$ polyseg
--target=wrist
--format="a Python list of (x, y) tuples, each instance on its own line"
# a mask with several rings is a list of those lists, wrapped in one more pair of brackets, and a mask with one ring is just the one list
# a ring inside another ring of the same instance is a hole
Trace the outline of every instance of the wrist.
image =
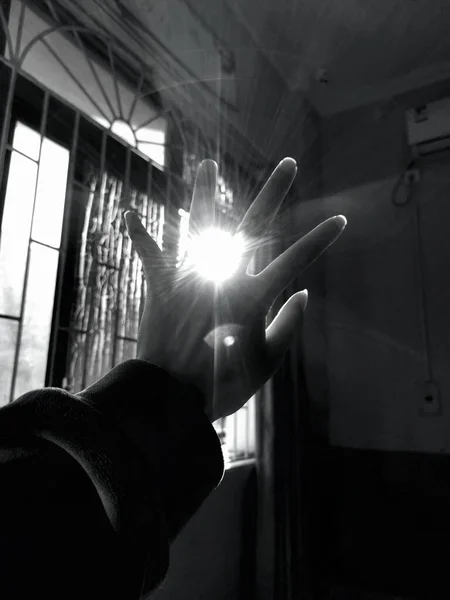
[(211, 423), (221, 417), (215, 415), (213, 398), (202, 389), (202, 385), (199, 384), (199, 378), (185, 375), (178, 373), (169, 367), (165, 366), (164, 361), (159, 360), (156, 361), (144, 355), (138, 355), (137, 359), (160, 369), (176, 380), (192, 390), (193, 392), (192, 397), (198, 398), (198, 404)]

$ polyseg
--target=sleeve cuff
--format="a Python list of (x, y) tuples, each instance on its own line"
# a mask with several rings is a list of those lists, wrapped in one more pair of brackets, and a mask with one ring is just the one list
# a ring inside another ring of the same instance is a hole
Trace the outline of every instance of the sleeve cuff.
[(9, 446), (14, 445), (20, 446), (34, 438), (44, 439), (62, 448), (80, 464), (94, 485), (116, 537), (120, 554), (120, 561), (123, 566), (121, 577), (130, 593), (130, 597), (138, 597), (144, 580), (153, 588), (164, 577), (168, 567), (169, 551), (165, 508), (158, 483), (149, 466), (130, 444), (117, 428), (112, 427), (109, 419), (69, 393), (59, 389), (46, 388), (41, 390), (30, 392), (3, 408), (0, 413), (0, 440)]
[(201, 394), (196, 388), (181, 381), (160, 368), (145, 361), (134, 359), (120, 364), (99, 381), (78, 394), (80, 398), (110, 418), (149, 462), (161, 485), (168, 525), (169, 540), (172, 541), (209, 495), (219, 485), (224, 473), (224, 463), (220, 441), (212, 425), (203, 410), (204, 401)]

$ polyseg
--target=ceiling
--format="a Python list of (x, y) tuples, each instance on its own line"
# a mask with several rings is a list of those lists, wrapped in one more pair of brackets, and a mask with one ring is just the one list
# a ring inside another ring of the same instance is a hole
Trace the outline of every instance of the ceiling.
[[(131, 50), (156, 73), (160, 91), (171, 94), (185, 114), (194, 114), (202, 106), (203, 113), (217, 114), (221, 120), (225, 110), (227, 117), (257, 150), (266, 142), (269, 153), (279, 123), (280, 109), (289, 99), (289, 112), (305, 98), (325, 117), (368, 103), (387, 100), (406, 91), (450, 78), (450, 0), (57, 0), (84, 22), (95, 28), (105, 29)], [(258, 137), (258, 129), (271, 120), (271, 130), (264, 140)]]
[(423, 82), (428, 83), (450, 76), (450, 0), (226, 0), (229, 9), (248, 30), (254, 41), (283, 78), (291, 90), (300, 89), (305, 91), (321, 114), (330, 114), (364, 103), (410, 89)]
[[(305, 92), (321, 114), (333, 114), (355, 105), (405, 90), (421, 82), (430, 83), (448, 77), (450, 73), (450, 0), (101, 0), (77, 0), (73, 3), (82, 6), (86, 13), (97, 14), (108, 7), (118, 7), (125, 23), (145, 27), (183, 62), (198, 80), (212, 81), (208, 59), (217, 43), (231, 52), (236, 65), (237, 81), (254, 76), (255, 49), (276, 70), (289, 89)], [(232, 91), (229, 100), (233, 102)]]

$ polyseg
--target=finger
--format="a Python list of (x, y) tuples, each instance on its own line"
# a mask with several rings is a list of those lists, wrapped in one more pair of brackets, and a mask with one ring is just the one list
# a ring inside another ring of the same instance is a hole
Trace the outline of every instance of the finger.
[(291, 296), (281, 309), (266, 331), (266, 346), (268, 371), (266, 375), (268, 378), (273, 375), (280, 365), (287, 351), (291, 345), (298, 330), (308, 301), (308, 291), (304, 290)]
[(204, 160), (200, 165), (196, 176), (189, 218), (189, 237), (199, 234), (214, 225), (215, 209), (215, 198), (217, 186), (218, 168), (217, 163), (212, 160)]
[(256, 277), (261, 285), (261, 299), (264, 306), (271, 306), (275, 300), (299, 274), (311, 264), (340, 236), (346, 225), (347, 221), (344, 216), (340, 215), (331, 218), (323, 222), (299, 240), (273, 261)]
[(132, 211), (128, 211), (125, 215), (125, 219), (129, 235), (142, 263), (147, 283), (153, 282), (157, 279), (161, 279), (169, 270), (169, 266), (165, 258), (155, 240), (150, 236), (136, 213)]
[(285, 158), (279, 163), (258, 195), (247, 211), (241, 223), (236, 232), (243, 237), (246, 248), (242, 258), (239, 270), (241, 271), (246, 270), (259, 244), (263, 241), (268, 228), (275, 218), (284, 199), (292, 185), (297, 172), (297, 166), (295, 160), (291, 158)]

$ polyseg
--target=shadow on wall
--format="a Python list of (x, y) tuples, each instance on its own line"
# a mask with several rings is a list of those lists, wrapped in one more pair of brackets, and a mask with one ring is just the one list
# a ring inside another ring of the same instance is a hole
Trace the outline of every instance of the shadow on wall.
[(151, 596), (156, 600), (234, 600), (251, 598), (254, 593), (254, 562), (256, 527), (256, 470), (253, 464), (242, 466), (234, 466), (227, 470), (221, 484), (208, 498), (197, 513), (181, 533), (171, 548), (170, 565), (166, 579), (160, 589)]
[[(349, 224), (342, 239), (327, 256), (326, 292), (327, 332), (327, 366), (329, 374), (330, 442), (341, 446), (387, 450), (450, 453), (450, 423), (445, 406), (450, 389), (450, 378), (447, 366), (450, 349), (450, 288), (447, 277), (450, 260), (447, 225), (450, 214), (449, 152), (419, 161), (420, 181), (409, 204), (399, 207), (392, 203), (392, 192), (396, 182), (412, 158), (406, 142), (405, 108), (450, 94), (450, 86), (448, 82), (408, 95), (394, 103), (392, 111), (380, 119), (373, 107), (360, 108), (331, 118), (322, 123), (324, 209), (329, 212), (346, 214)], [(424, 395), (424, 384), (429, 378), (424, 340), (424, 318), (429, 337), (431, 369), (440, 389), (444, 408), (441, 416), (432, 418), (420, 416), (420, 403)], [(419, 207), (425, 305), (421, 306), (416, 207)]]
[[(399, 208), (392, 203), (392, 189), (411, 159), (406, 139), (405, 109), (450, 95), (449, 81), (398, 98), (384, 118), (371, 106), (343, 113), (322, 122), (323, 211), (348, 216), (348, 226), (339, 243), (327, 254), (325, 308), (326, 366), (328, 373), (328, 459), (315, 465), (325, 483), (317, 493), (324, 501), (322, 515), (326, 519), (320, 539), (319, 577), (327, 570), (332, 587), (339, 584), (347, 589), (379, 590), (382, 599), (396, 597), (426, 600), (450, 597), (446, 564), (450, 526), (450, 419), (447, 408), (450, 396), (450, 305), (448, 224), (450, 217), (450, 152), (419, 161), (420, 181), (409, 204)], [(442, 413), (424, 417), (420, 410), (424, 397), (424, 383), (429, 376), (424, 339), (424, 315), (429, 341), (431, 372), (439, 387)], [(417, 247), (417, 214), (420, 222), (425, 300), (422, 307)], [(355, 591), (343, 592), (332, 597), (358, 600), (375, 597)]]

